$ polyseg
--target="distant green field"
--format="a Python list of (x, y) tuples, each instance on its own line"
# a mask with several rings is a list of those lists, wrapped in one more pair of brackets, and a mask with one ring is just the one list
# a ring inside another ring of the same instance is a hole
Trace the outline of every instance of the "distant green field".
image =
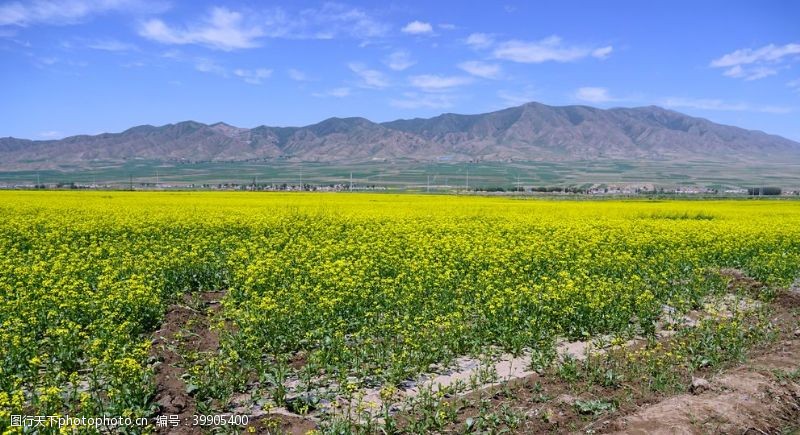
[(626, 161), (532, 162), (429, 163), (411, 162), (382, 162), (351, 164), (275, 162), (225, 162), (176, 164), (139, 160), (124, 164), (55, 170), (0, 172), (0, 184), (12, 185), (41, 183), (50, 185), (61, 183), (91, 184), (119, 186), (150, 184), (171, 185), (206, 184), (279, 184), (297, 185), (301, 183), (315, 185), (340, 184), (349, 185), (352, 180), (355, 187), (374, 186), (392, 189), (417, 190), (446, 190), (481, 187), (550, 186), (576, 187), (596, 185), (649, 184), (666, 187), (677, 186), (694, 186), (723, 188), (756, 185), (767, 185), (789, 188), (800, 188), (800, 164), (733, 166), (720, 163), (698, 162), (659, 162), (633, 163)]

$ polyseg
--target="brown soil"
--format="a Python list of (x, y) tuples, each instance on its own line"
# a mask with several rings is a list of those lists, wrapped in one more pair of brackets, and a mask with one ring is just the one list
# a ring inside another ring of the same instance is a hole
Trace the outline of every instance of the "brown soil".
[(800, 341), (797, 309), (800, 305), (800, 294), (784, 293), (777, 298), (778, 312), (774, 321), (781, 329), (779, 340), (772, 348), (742, 365), (712, 378), (709, 390), (696, 395), (686, 394), (675, 396), (654, 405), (643, 407), (630, 415), (621, 417), (607, 425), (618, 433), (637, 434), (713, 433), (751, 433), (755, 434), (782, 433), (792, 430), (800, 430)]
[(159, 362), (154, 369), (157, 389), (154, 401), (159, 405), (158, 415), (178, 415), (182, 425), (160, 429), (160, 433), (181, 434), (200, 433), (200, 428), (191, 426), (194, 414), (196, 414), (196, 402), (188, 391), (182, 376), (187, 372), (183, 367), (184, 359), (181, 355), (187, 352), (215, 352), (219, 347), (219, 334), (209, 328), (210, 316), (221, 308), (219, 302), (224, 292), (206, 292), (193, 295), (201, 300), (198, 311), (190, 307), (196, 304), (191, 295), (184, 295), (183, 304), (170, 305), (160, 329), (154, 333), (154, 337), (151, 355)]
[(730, 268), (724, 268), (719, 271), (720, 275), (729, 279), (729, 281), (727, 286), (728, 290), (744, 289), (749, 291), (752, 293), (756, 293), (764, 287), (764, 284), (748, 276), (741, 270)]
[(299, 370), (304, 367), (307, 363), (307, 354), (301, 351), (292, 356), (289, 362), (289, 366), (296, 370)]

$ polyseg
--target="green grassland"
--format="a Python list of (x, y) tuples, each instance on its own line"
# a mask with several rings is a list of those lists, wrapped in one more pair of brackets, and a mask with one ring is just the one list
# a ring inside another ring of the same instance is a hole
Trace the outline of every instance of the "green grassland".
[(356, 187), (373, 186), (390, 189), (411, 190), (448, 190), (480, 187), (555, 186), (627, 185), (648, 184), (666, 187), (692, 186), (718, 188), (738, 187), (754, 185), (771, 185), (786, 188), (800, 188), (800, 164), (757, 164), (747, 165), (697, 161), (677, 162), (582, 161), (574, 162), (484, 162), (456, 163), (444, 162), (428, 163), (412, 161), (374, 162), (348, 164), (295, 162), (230, 162), (170, 163), (142, 160), (137, 160), (119, 164), (95, 164), (90, 167), (64, 167), (58, 170), (22, 171), (0, 172), (0, 184), (13, 185), (47, 184), (112, 185), (123, 186), (150, 184), (181, 186), (211, 184), (225, 184), (298, 185), (302, 183), (311, 185), (350, 184), (351, 178)]

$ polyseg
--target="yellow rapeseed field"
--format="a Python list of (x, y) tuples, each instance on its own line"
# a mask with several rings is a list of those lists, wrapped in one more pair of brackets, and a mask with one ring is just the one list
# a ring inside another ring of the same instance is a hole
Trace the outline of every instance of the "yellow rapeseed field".
[[(222, 403), (257, 379), (265, 400), (281, 403), (282, 382), (292, 375), (310, 381), (324, 378), (337, 385), (391, 386), (424, 372), (432, 364), (493, 349), (516, 353), (553, 343), (554, 337), (579, 338), (628, 330), (651, 331), (665, 304), (686, 311), (725, 285), (712, 271), (733, 266), (770, 285), (786, 285), (796, 278), (800, 269), (800, 201), (558, 201), (497, 197), (355, 194), (77, 192), (4, 192), (0, 192), (0, 430), (9, 429), (10, 414), (153, 416), (154, 374), (149, 357), (152, 335), (162, 321), (166, 308), (184, 293), (211, 290), (227, 291), (213, 325), (221, 333), (219, 350), (190, 364), (187, 380), (199, 401)], [(307, 362), (301, 369), (290, 366), (291, 357), (302, 354)]]

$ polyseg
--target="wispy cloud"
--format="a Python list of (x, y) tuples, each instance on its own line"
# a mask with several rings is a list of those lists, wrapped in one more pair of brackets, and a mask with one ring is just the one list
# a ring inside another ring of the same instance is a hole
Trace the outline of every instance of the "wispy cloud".
[(328, 2), (318, 9), (305, 9), (296, 21), (302, 27), (312, 31), (307, 33), (313, 36), (315, 27), (318, 35), (328, 34), (332, 37), (346, 36), (358, 39), (368, 39), (384, 37), (389, 31), (392, 26), (381, 21), (364, 10), (332, 2)]
[(756, 49), (746, 48), (736, 50), (711, 61), (710, 66), (714, 68), (725, 68), (724, 75), (730, 77), (748, 80), (756, 80), (777, 74), (783, 63), (791, 58), (800, 57), (800, 43), (792, 43), (780, 46), (770, 44)]
[(494, 44), (494, 36), (484, 33), (472, 33), (466, 38), (465, 43), (469, 46), (475, 49), (484, 49), (489, 47)]
[(479, 61), (467, 61), (459, 64), (458, 67), (468, 73), (475, 76), (490, 79), (495, 79), (499, 77), (501, 72), (501, 68), (499, 64), (490, 63)]
[(565, 44), (559, 36), (552, 36), (538, 41), (528, 41), (512, 40), (498, 44), (494, 51), (494, 57), (501, 59), (524, 63), (541, 63), (550, 61), (561, 62), (570, 62), (591, 56), (596, 58), (605, 59), (611, 52), (614, 47), (608, 46), (594, 48), (583, 46)]
[(612, 97), (607, 88), (601, 87), (581, 87), (576, 90), (574, 94), (575, 98), (582, 101), (594, 103), (602, 103), (620, 100), (618, 98)]
[(31, 59), (33, 66), (42, 69), (46, 69), (55, 65), (59, 65), (58, 71), (63, 72), (65, 67), (86, 68), (89, 64), (85, 61), (69, 58), (66, 59), (54, 56), (40, 56), (30, 53), (26, 55)]
[(196, 71), (215, 75), (226, 78), (237, 78), (249, 84), (258, 85), (262, 84), (265, 80), (272, 76), (272, 70), (267, 68), (257, 68), (253, 69), (239, 68), (230, 69), (214, 60), (206, 57), (202, 57), (187, 59), (179, 56), (174, 59), (182, 61), (189, 61), (193, 63)]
[(62, 133), (58, 131), (43, 131), (38, 133), (38, 136), (45, 139), (57, 139), (63, 137)]
[(167, 9), (169, 5), (165, 2), (144, 0), (34, 0), (30, 1), (13, 1), (0, 5), (0, 26), (7, 25), (27, 26), (39, 24), (68, 25), (82, 22), (94, 15), (112, 12), (160, 13)]
[(446, 90), (471, 83), (472, 81), (471, 77), (459, 76), (422, 75), (418, 75), (409, 77), (409, 82), (412, 86), (428, 92)]
[(773, 67), (760, 66), (758, 67), (743, 67), (740, 65), (736, 65), (724, 71), (723, 75), (734, 78), (741, 78), (747, 81), (758, 80), (778, 73), (778, 69)]
[(104, 39), (100, 40), (97, 40), (90, 42), (85, 46), (92, 49), (105, 51), (118, 52), (132, 51), (137, 50), (137, 46), (134, 44), (124, 42), (113, 39)]
[(404, 33), (415, 35), (424, 35), (433, 33), (433, 26), (429, 23), (415, 20), (405, 25), (401, 30)]
[(268, 78), (272, 75), (272, 70), (264, 68), (252, 69), (254, 70), (246, 69), (234, 69), (233, 74), (237, 77), (243, 79), (246, 83), (258, 85), (263, 83), (263, 79), (264, 80)]
[(139, 61), (131, 61), (133, 62), (128, 62), (121, 64), (122, 67), (127, 68), (141, 68), (147, 65), (145, 62)]
[(711, 62), (711, 67), (728, 67), (738, 65), (749, 64), (766, 61), (777, 61), (788, 55), (795, 55), (800, 54), (800, 44), (793, 43), (782, 46), (778, 46), (770, 44), (755, 50), (748, 48), (744, 49), (740, 49), (716, 59)]
[(402, 94), (402, 98), (390, 99), (390, 105), (394, 107), (405, 109), (439, 109), (448, 108), (453, 107), (456, 97), (450, 94), (434, 93), (436, 94), (426, 93), (407, 92)]
[(800, 93), (800, 77), (796, 79), (788, 82), (785, 84), (790, 88), (796, 92)]
[(359, 39), (377, 38), (386, 34), (391, 27), (376, 19), (363, 10), (335, 3), (326, 3), (318, 8), (309, 8), (293, 13), (282, 8), (260, 9), (238, 11), (223, 7), (212, 7), (208, 14), (198, 21), (180, 25), (170, 25), (160, 19), (150, 19), (141, 24), (139, 31), (140, 36), (162, 43), (179, 45), (194, 44), (227, 51), (258, 47), (264, 38), (303, 39), (331, 39), (343, 36)]
[(387, 66), (393, 70), (397, 71), (401, 71), (406, 69), (417, 63), (413, 60), (409, 52), (404, 50), (398, 50), (390, 54), (384, 61)]
[(596, 49), (592, 51), (591, 55), (596, 58), (601, 59), (606, 59), (611, 54), (613, 50), (613, 46), (605, 46)]
[(291, 68), (287, 70), (287, 74), (291, 80), (302, 82), (309, 81), (309, 79), (306, 73), (300, 70), (292, 68)]
[(266, 37), (292, 39), (332, 39), (340, 37), (346, 37), (363, 40), (367, 40), (382, 37), (387, 34), (391, 26), (379, 20), (366, 11), (361, 9), (337, 3), (328, 2), (317, 8), (307, 8), (295, 13), (282, 8), (265, 9), (255, 13), (263, 24), (263, 30)]
[(359, 86), (367, 88), (384, 88), (389, 86), (389, 81), (385, 74), (377, 70), (368, 68), (365, 64), (357, 62), (352, 62), (348, 64), (348, 68), (360, 78)]
[(194, 66), (196, 70), (201, 72), (215, 74), (220, 76), (227, 77), (228, 73), (227, 69), (220, 65), (212, 59), (204, 58), (196, 58)]
[(729, 102), (719, 99), (703, 99), (679, 97), (670, 97), (664, 99), (661, 104), (668, 107), (718, 111), (743, 111), (782, 114), (793, 112), (792, 108), (783, 106), (757, 105), (741, 102)]
[(312, 96), (319, 97), (328, 97), (343, 98), (351, 95), (351, 89), (348, 87), (339, 87), (331, 89), (326, 91), (318, 93), (313, 93)]
[(216, 49), (228, 51), (236, 49), (250, 48), (258, 46), (257, 39), (265, 34), (259, 26), (245, 23), (242, 13), (233, 11), (223, 7), (214, 7), (201, 23), (185, 27), (171, 27), (159, 19), (152, 19), (143, 23), (139, 32), (141, 36), (165, 44), (197, 44)]

